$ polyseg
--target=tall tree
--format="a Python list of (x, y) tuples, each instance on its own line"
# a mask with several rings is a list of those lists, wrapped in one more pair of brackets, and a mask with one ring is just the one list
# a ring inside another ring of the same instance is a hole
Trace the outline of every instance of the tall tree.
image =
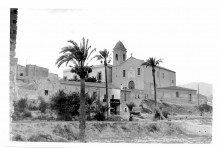
[[(91, 55), (96, 49), (92, 49), (91, 48), (92, 47), (88, 45), (88, 38), (86, 41), (83, 37), (81, 44), (80, 42), (80, 47), (75, 41), (71, 40), (67, 41), (73, 45), (71, 45), (63, 47), (61, 51), (60, 52), (61, 56), (57, 59), (56, 64), (58, 67), (58, 68), (64, 63), (66, 63), (66, 67), (70, 61), (73, 65), (73, 66), (70, 65), (71, 68), (72, 66), (71, 72), (74, 73), (75, 73), (79, 76), (81, 80), (80, 97), (79, 122), (79, 128), (80, 132), (79, 134), (79, 138), (81, 142), (85, 142), (85, 138), (86, 120), (86, 109), (85, 86), (85, 79), (88, 74), (88, 73), (92, 72), (92, 70), (88, 65), (90, 60), (89, 59)], [(92, 52), (89, 52), (90, 48)]]
[(110, 114), (110, 104), (108, 96), (108, 89), (107, 74), (107, 64), (110, 63), (111, 59), (111, 57), (109, 51), (106, 50), (108, 49), (104, 49), (101, 51), (99, 51), (99, 54), (94, 56), (92, 59), (95, 58), (100, 61), (102, 62), (100, 63), (104, 63), (105, 71), (105, 76), (106, 92), (106, 100), (108, 109), (107, 112), (107, 120)]
[(152, 69), (153, 82), (154, 86), (154, 93), (155, 107), (155, 114), (156, 114), (158, 110), (159, 112), (161, 117), (164, 118), (159, 108), (157, 108), (157, 92), (155, 78), (155, 71), (156, 71), (155, 69), (159, 64), (160, 63), (162, 62), (162, 59), (157, 60), (153, 57), (150, 57), (150, 58), (145, 61), (147, 62), (142, 63), (141, 66), (151, 67)]

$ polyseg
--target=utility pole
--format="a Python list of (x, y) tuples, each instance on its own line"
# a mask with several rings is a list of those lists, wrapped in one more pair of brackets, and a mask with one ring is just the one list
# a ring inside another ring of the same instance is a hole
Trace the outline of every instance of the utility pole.
[(199, 105), (199, 83), (198, 85), (198, 107)]

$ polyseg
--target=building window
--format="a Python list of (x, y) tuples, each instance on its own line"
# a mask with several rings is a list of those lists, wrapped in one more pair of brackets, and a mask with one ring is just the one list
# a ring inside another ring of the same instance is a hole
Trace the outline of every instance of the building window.
[(163, 80), (165, 76), (164, 77), (164, 72), (163, 75)]
[(95, 92), (93, 92), (93, 96), (96, 96), (98, 94)]
[(174, 83), (174, 80), (172, 80), (172, 83)]
[(97, 75), (97, 80), (101, 80), (102, 79), (101, 74), (101, 72), (98, 72)]
[(176, 92), (176, 96), (178, 99), (179, 96), (179, 92)]
[(127, 108), (124, 108), (124, 111), (127, 112)]
[(125, 54), (123, 54), (123, 61), (125, 61)]
[(45, 95), (48, 95), (48, 90), (45, 90)]
[(192, 94), (189, 94), (189, 101), (192, 102)]
[(124, 69), (123, 71), (123, 77), (125, 77), (125, 75), (126, 71)]
[(116, 61), (118, 61), (118, 54), (116, 54)]
[(138, 68), (138, 75), (140, 75), (140, 68)]
[(67, 76), (64, 76), (64, 80), (67, 80)]
[(20, 76), (23, 76), (23, 73), (20, 73)]
[(125, 70), (123, 70), (123, 77), (125, 77)]
[(157, 70), (157, 76), (159, 79), (159, 72)]
[(114, 99), (114, 95), (112, 95), (112, 99)]

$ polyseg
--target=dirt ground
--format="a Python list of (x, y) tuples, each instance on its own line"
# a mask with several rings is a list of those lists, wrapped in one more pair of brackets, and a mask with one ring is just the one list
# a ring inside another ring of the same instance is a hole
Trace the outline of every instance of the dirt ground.
[[(107, 142), (116, 143), (177, 143), (206, 143), (208, 144), (212, 142), (212, 118), (207, 116), (208, 117), (192, 116), (182, 116), (174, 116), (171, 121), (153, 121), (149, 119), (142, 120), (129, 122), (130, 121), (106, 121), (102, 122), (94, 121), (88, 121), (87, 123), (86, 136), (87, 134), (86, 141), (88, 142), (109, 143)], [(79, 125), (77, 121), (73, 122), (44, 121), (22, 121), (18, 122), (11, 122), (11, 129), (12, 141), (33, 141), (56, 142), (78, 142), (78, 125)]]

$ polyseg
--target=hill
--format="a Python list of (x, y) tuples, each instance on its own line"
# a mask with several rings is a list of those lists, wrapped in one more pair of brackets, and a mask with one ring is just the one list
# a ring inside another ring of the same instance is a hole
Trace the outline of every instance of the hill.
[(179, 86), (192, 89), (198, 90), (198, 84), (199, 86), (199, 93), (208, 97), (209, 98), (212, 96), (213, 92), (213, 88), (212, 84), (210, 84), (202, 82), (196, 83), (198, 82), (192, 82), (190, 83), (177, 85)]

